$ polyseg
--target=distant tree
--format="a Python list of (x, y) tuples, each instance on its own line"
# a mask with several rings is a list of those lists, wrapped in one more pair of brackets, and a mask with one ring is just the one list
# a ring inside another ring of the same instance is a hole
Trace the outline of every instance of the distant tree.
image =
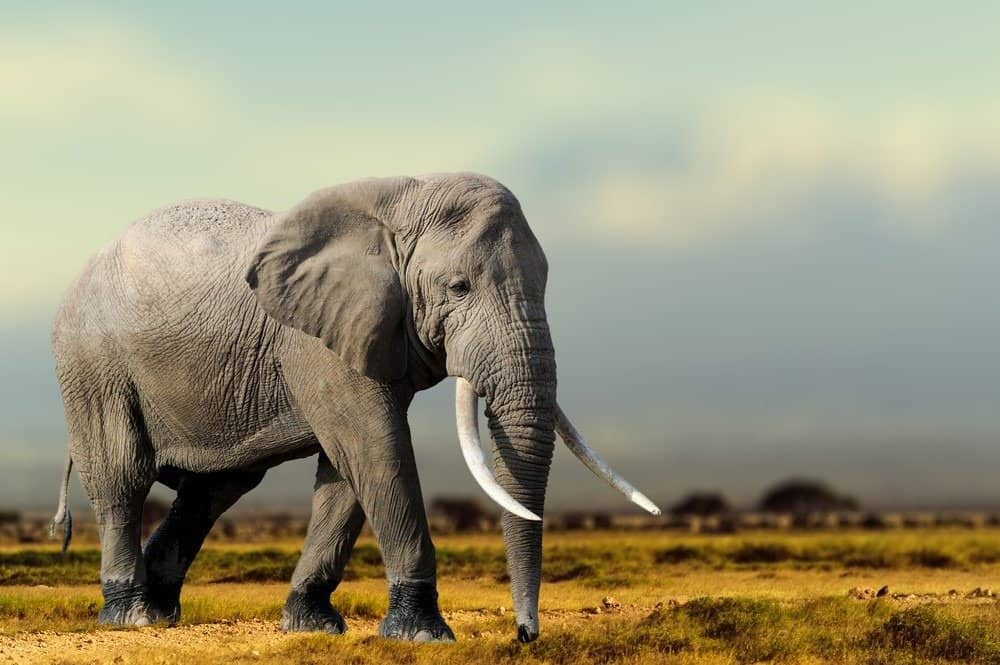
[(456, 497), (445, 496), (433, 498), (430, 507), (431, 512), (438, 514), (448, 519), (457, 531), (478, 530), (484, 524), (493, 525), (496, 521), (496, 517), (482, 506), (475, 498), (467, 497)]
[(765, 512), (798, 514), (812, 512), (821, 512), (841, 510), (858, 510), (858, 503), (854, 498), (836, 493), (821, 481), (805, 479), (792, 479), (777, 484), (765, 493), (759, 504), (759, 509)]
[(561, 518), (562, 527), (568, 530), (578, 530), (607, 529), (611, 528), (613, 522), (610, 514), (603, 512), (579, 512), (576, 511), (564, 513)]
[(720, 492), (695, 492), (686, 496), (670, 508), (669, 512), (675, 516), (708, 516), (724, 514), (730, 511), (730, 504)]
[(561, 520), (563, 528), (570, 530), (576, 530), (593, 528), (592, 523), (589, 519), (586, 513), (573, 511), (575, 512), (564, 513)]
[(16, 511), (0, 511), (0, 525), (16, 525), (20, 523), (21, 519), (20, 513)]
[(591, 514), (591, 515), (595, 529), (609, 529), (612, 525), (612, 517), (609, 513), (603, 512), (596, 512)]

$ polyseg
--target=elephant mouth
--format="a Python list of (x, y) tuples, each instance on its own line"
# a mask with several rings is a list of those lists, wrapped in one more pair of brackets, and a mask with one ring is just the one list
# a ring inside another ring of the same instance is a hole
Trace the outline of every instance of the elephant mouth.
[[(470, 382), (459, 376), (456, 381), (456, 420), (458, 436), (464, 459), (473, 477), (488, 496), (495, 502), (510, 513), (531, 521), (541, 521), (540, 517), (515, 500), (496, 480), (485, 460), (479, 434), (478, 394)], [(556, 431), (573, 454), (590, 470), (628, 498), (632, 502), (654, 515), (658, 515), (662, 512), (651, 500), (608, 465), (587, 443), (557, 403), (556, 408)]]

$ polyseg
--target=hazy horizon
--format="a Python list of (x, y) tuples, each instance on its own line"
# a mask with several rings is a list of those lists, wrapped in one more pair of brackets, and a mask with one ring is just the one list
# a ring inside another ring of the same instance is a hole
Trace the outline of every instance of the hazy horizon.
[[(1000, 94), (988, 63), (1000, 58), (995, 32), (1000, 6), (965, 7), (962, 12), (893, 2), (858, 9), (775, 3), (759, 8), (618, 2), (614, 7), (436, 4), (394, 9), (309, 7), (308, 21), (285, 8), (245, 5), (229, 10), (180, 2), (162, 7), (122, 4), (5, 7), (0, 28), (0, 174), (7, 186), (0, 202), (0, 452), (0, 508), (54, 507), (67, 440), (48, 345), (48, 323), (62, 291), (92, 254), (147, 211), (178, 200), (214, 196), (282, 210), (320, 187), (361, 177), (466, 170), (490, 174), (515, 192), (550, 261), (548, 315), (557, 351), (560, 402), (596, 450), (664, 508), (692, 490), (720, 490), (737, 506), (752, 504), (771, 483), (789, 477), (819, 478), (870, 507), (1000, 507), (1000, 347), (1000, 260)], [(451, 379), (416, 399), (410, 417), (425, 498), (447, 493), (484, 497), (464, 467), (455, 434)], [(625, 502), (558, 446), (548, 493), (552, 508), (627, 509)], [(275, 469), (244, 505), (308, 504), (314, 463), (310, 460)]]

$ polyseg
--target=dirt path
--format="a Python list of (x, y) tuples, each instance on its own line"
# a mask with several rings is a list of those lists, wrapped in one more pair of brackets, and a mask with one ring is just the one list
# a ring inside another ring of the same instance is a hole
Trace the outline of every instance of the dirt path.
[(139, 630), (100, 630), (76, 633), (42, 632), (14, 637), (0, 636), (0, 662), (27, 663), (77, 662), (92, 663), (171, 662), (199, 662), (198, 653), (212, 652), (212, 656), (220, 656), (220, 652), (231, 651), (233, 656), (257, 656), (275, 648), (286, 636), (278, 630), (277, 623), (268, 621), (251, 620), (179, 626), (170, 628), (153, 627)]
[[(277, 622), (262, 620), (228, 620), (215, 623), (183, 624), (172, 627), (148, 627), (140, 629), (97, 629), (87, 632), (67, 632), (43, 631), (10, 636), (0, 635), (0, 663), (108, 663), (121, 664), (226, 662), (237, 663), (260, 661), (271, 662), (277, 655), (279, 661), (294, 660), (291, 653), (280, 657), (287, 648), (311, 637), (307, 634), (287, 634), (279, 630)], [(480, 639), (513, 639), (513, 633), (494, 634), (471, 629), (477, 620), (496, 613), (477, 611), (457, 611), (443, 613), (461, 640)], [(366, 640), (377, 636), (378, 620), (349, 618), (348, 637), (335, 639)], [(543, 613), (543, 621), (552, 626), (565, 622), (572, 616), (584, 622), (592, 617), (586, 613), (555, 611)], [(623, 611), (615, 611), (615, 616), (639, 616), (649, 612), (648, 608), (628, 608)]]
[[(110, 663), (114, 664), (183, 663), (224, 663), (228, 665), (259, 662), (326, 662), (330, 656), (354, 654), (359, 647), (370, 656), (359, 662), (394, 662), (396, 653), (379, 650), (382, 640), (377, 638), (378, 620), (350, 616), (348, 635), (330, 640), (311, 634), (286, 634), (279, 630), (277, 621), (257, 619), (226, 620), (166, 627), (157, 626), (138, 629), (93, 628), (79, 632), (63, 631), (39, 631), (0, 636), (0, 663)], [(456, 610), (443, 613), (461, 642), (479, 642), (484, 646), (512, 642), (512, 617), (509, 610)], [(588, 607), (578, 610), (549, 610), (541, 612), (543, 624), (550, 630), (558, 627), (590, 625), (593, 629), (605, 621), (624, 618), (639, 622), (656, 608), (643, 605), (614, 605)], [(890, 594), (886, 599), (901, 608), (922, 604), (973, 605), (996, 605), (995, 597), (975, 597), (931, 593), (927, 594)], [(865, 603), (876, 590), (859, 588), (855, 597)]]
[[(302, 641), (308, 641), (312, 636), (308, 634), (289, 634), (281, 632), (276, 621), (258, 620), (228, 620), (214, 623), (184, 624), (172, 627), (148, 627), (140, 629), (111, 629), (99, 628), (86, 632), (41, 631), (11, 636), (0, 635), (0, 663), (105, 663), (122, 664), (223, 662), (227, 663), (266, 662), (295, 662), (294, 652), (287, 649)], [(485, 617), (497, 615), (494, 611), (456, 611), (443, 613), (461, 641), (479, 639), (513, 641), (512, 626), (505, 625), (503, 633), (477, 630), (473, 626)], [(349, 634), (336, 640), (365, 641), (377, 636), (378, 620), (349, 618)], [(586, 622), (597, 617), (588, 612), (551, 611), (542, 613), (543, 622), (551, 628), (571, 620)], [(651, 608), (630, 607), (617, 610), (607, 616), (636, 618), (647, 615)]]

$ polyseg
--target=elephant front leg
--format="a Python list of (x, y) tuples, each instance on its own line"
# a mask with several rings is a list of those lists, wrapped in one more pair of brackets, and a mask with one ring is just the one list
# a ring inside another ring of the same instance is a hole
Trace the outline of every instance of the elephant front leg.
[[(351, 394), (328, 394), (330, 383), (312, 382), (313, 391), (301, 391), (296, 397), (305, 416), (333, 465), (350, 485), (372, 527), (384, 559), (389, 587), (389, 611), (379, 630), (384, 637), (415, 641), (452, 641), (455, 637), (441, 615), (437, 603), (435, 550), (431, 540), (405, 413), (389, 390), (362, 377), (354, 376)], [(336, 410), (330, 410), (329, 404), (339, 404)]]
[(309, 526), (303, 551), (292, 577), (292, 588), (282, 612), (281, 629), (285, 631), (310, 631), (340, 634), (346, 630), (346, 624), (337, 610), (331, 605), (330, 596), (341, 580), (344, 569), (365, 520), (365, 515), (349, 483), (333, 468), (325, 454), (320, 453)]
[(378, 540), (385, 564), (389, 591), (389, 606), (387, 615), (380, 625), (380, 634), (385, 637), (415, 641), (454, 641), (454, 634), (441, 615), (437, 602), (435, 549), (431, 541), (414, 459), (407, 429), (405, 440), (391, 445), (375, 445), (370, 452), (372, 458), (363, 465), (358, 477), (358, 493)]
[(454, 634), (441, 615), (437, 602), (435, 549), (431, 540), (415, 463), (407, 428), (399, 438), (376, 439), (359, 453), (358, 458), (346, 464), (357, 496), (371, 524), (383, 556), (389, 588), (389, 606), (387, 615), (380, 625), (380, 634), (385, 637), (414, 641), (454, 641)]

